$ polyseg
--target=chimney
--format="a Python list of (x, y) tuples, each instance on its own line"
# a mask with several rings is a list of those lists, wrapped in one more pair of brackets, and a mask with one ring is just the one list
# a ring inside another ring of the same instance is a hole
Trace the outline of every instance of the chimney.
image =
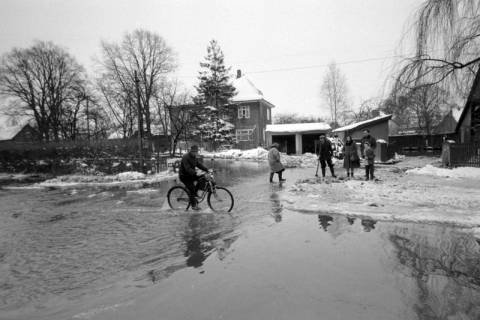
[(240, 69), (237, 69), (237, 78), (236, 76), (237, 80), (239, 78), (241, 78), (242, 74)]

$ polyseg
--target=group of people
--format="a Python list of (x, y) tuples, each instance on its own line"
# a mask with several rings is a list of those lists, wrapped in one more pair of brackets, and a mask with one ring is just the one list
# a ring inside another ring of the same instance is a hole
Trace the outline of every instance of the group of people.
[[(363, 132), (363, 137), (360, 146), (360, 154), (363, 159), (365, 159), (365, 176), (366, 180), (372, 180), (375, 178), (374, 173), (374, 163), (376, 143), (376, 139), (370, 135), (370, 130), (366, 129)], [(322, 178), (325, 178), (326, 172), (326, 168), (328, 165), (332, 177), (336, 178), (334, 167), (332, 160), (334, 150), (331, 141), (322, 133), (319, 138), (319, 145), (317, 151), (318, 160), (321, 168)], [(347, 178), (354, 178), (354, 169), (359, 168), (360, 166), (360, 158), (356, 144), (350, 135), (345, 138), (343, 150), (344, 157), (343, 162), (343, 166), (346, 170), (347, 174)], [(279, 143), (273, 143), (270, 148), (268, 155), (268, 159), (271, 171), (270, 172), (270, 183), (274, 182), (273, 181), (274, 174), (277, 173), (279, 178), (279, 182), (285, 181), (282, 175), (285, 169), (280, 160)]]
[[(197, 184), (200, 177), (196, 173), (196, 167), (203, 171), (208, 172), (208, 168), (198, 161), (198, 146), (191, 147), (189, 152), (183, 155), (179, 170), (179, 178), (189, 191), (190, 203), (193, 210), (199, 210), (197, 203)], [(366, 180), (374, 180), (374, 163), (376, 143), (375, 138), (371, 136), (367, 128), (361, 141), (360, 151), (361, 157), (365, 159), (365, 172)], [(326, 168), (328, 165), (332, 177), (336, 178), (332, 161), (333, 153), (333, 146), (323, 133), (319, 138), (320, 142), (317, 151), (318, 160), (321, 167), (322, 177), (325, 178)], [(360, 167), (360, 157), (356, 145), (351, 136), (347, 136), (344, 145), (344, 158), (343, 167), (347, 170), (347, 178), (354, 177), (354, 169)], [(270, 168), (270, 175), (269, 182), (273, 183), (274, 174), (278, 175), (279, 182), (284, 182), (283, 173), (286, 169), (281, 162), (281, 158), (278, 143), (273, 143), (268, 153), (268, 160)]]

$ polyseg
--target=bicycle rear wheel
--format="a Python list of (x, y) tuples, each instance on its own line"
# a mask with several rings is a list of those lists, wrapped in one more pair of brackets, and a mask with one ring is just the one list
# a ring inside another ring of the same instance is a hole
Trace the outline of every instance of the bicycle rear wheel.
[(207, 199), (208, 204), (211, 209), (216, 212), (230, 212), (234, 205), (234, 199), (230, 191), (223, 187), (215, 187), (215, 190), (213, 192), (209, 192)]
[(181, 186), (174, 186), (169, 190), (167, 195), (168, 203), (171, 209), (176, 210), (187, 210), (190, 204), (188, 191), (183, 187)]

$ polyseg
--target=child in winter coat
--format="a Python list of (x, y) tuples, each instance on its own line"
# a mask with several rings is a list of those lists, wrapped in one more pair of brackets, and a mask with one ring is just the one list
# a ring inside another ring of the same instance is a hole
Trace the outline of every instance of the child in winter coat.
[(374, 174), (374, 161), (375, 155), (374, 150), (367, 141), (366, 143), (365, 141), (365, 158), (366, 162), (365, 166), (366, 174), (366, 181), (375, 179)]

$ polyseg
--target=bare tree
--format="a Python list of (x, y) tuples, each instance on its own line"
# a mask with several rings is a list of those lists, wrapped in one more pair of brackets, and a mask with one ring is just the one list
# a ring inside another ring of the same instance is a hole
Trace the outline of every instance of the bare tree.
[[(116, 83), (117, 90), (121, 90), (125, 93), (135, 92), (135, 73), (137, 74), (139, 82), (140, 108), (140, 113), (144, 120), (146, 135), (151, 136), (151, 102), (156, 90), (166, 75), (175, 69), (175, 60), (173, 51), (162, 37), (155, 33), (148, 31), (139, 29), (125, 35), (120, 44), (103, 42), (101, 46), (103, 57), (101, 62), (103, 69), (103, 75), (107, 77)], [(142, 135), (144, 128), (139, 128), (139, 134)]]
[(133, 135), (136, 124), (137, 110), (135, 102), (135, 96), (133, 88), (123, 88), (120, 83), (114, 81), (105, 75), (104, 74), (101, 78), (97, 79), (97, 87), (102, 100), (103, 100), (104, 112), (109, 116), (112, 129), (116, 132), (120, 131), (123, 138), (128, 138)]
[(415, 89), (421, 86), (439, 85), (448, 93), (456, 93), (459, 98), (465, 98), (474, 76), (480, 63), (480, 0), (425, 0), (418, 10), (413, 23), (413, 36), (406, 35), (404, 39), (414, 39), (415, 54), (404, 60), (399, 69), (395, 71), (395, 80), (392, 91), (395, 94), (404, 94), (405, 90)]
[(71, 114), (64, 109), (72, 106), (68, 103), (75, 100), (78, 92), (84, 84), (83, 68), (63, 49), (51, 42), (37, 42), (32, 46), (25, 49), (14, 49), (3, 56), (0, 68), (0, 93), (14, 99), (14, 105), (20, 108), (19, 112), (23, 112), (34, 118), (42, 138), (48, 141), (52, 139), (59, 140), (61, 133), (61, 125), (64, 117)]
[(170, 136), (170, 147), (169, 151), (170, 155), (174, 155), (178, 143), (182, 137), (190, 136), (190, 130), (193, 123), (192, 106), (187, 105), (191, 102), (190, 94), (185, 90), (181, 88), (177, 80), (174, 80), (163, 83), (162, 87), (156, 90), (155, 99), (154, 98), (155, 111), (154, 120), (165, 136)]
[(326, 104), (327, 104), (330, 109), (331, 117), (331, 121), (334, 127), (338, 127), (340, 123), (344, 123), (346, 112), (348, 109), (348, 90), (345, 76), (341, 72), (335, 63), (336, 62), (331, 62), (328, 66), (327, 74), (325, 74), (321, 88), (321, 92)]

